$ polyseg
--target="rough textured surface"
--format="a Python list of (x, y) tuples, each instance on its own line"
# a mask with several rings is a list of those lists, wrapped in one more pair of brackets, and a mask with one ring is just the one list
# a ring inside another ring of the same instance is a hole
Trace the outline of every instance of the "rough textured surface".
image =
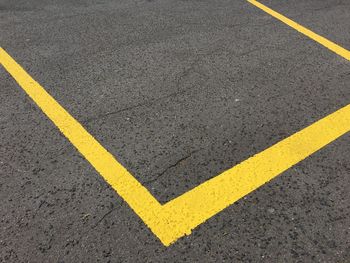
[[(0, 0), (0, 44), (111, 152), (163, 203), (175, 197), (348, 103), (350, 99), (350, 66), (348, 62), (272, 18), (244, 1), (172, 1), (168, 0), (128, 1), (95, 0), (85, 1), (24, 1)], [(0, 199), (0, 260), (7, 262), (118, 262), (124, 261), (169, 262), (259, 261), (263, 260), (336, 262), (350, 260), (350, 196), (348, 190), (350, 186), (349, 135), (345, 136), (203, 224), (188, 237), (183, 238), (169, 248), (164, 248), (142, 222), (59, 133), (1, 68), (0, 73)], [(349, 4), (345, 1), (317, 0), (280, 2), (268, 0), (267, 5), (349, 49)]]

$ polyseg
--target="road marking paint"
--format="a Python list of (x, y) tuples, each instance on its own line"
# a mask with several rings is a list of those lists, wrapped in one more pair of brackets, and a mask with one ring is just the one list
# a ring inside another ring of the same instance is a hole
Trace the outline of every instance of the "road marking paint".
[(246, 0), (250, 3), (264, 11), (277, 19), (291, 27), (301, 33), (317, 42), (332, 51), (339, 55), (348, 60), (350, 60), (350, 51), (323, 37), (317, 34), (303, 26), (282, 15), (266, 6), (255, 0)]
[(47, 93), (45, 89), (30, 76), (4, 49), (0, 48), (0, 63), (17, 82), (22, 88), (37, 105), (58, 128), (62, 133), (102, 176), (130, 206), (151, 228), (158, 223), (158, 212), (161, 208), (160, 204), (147, 189), (140, 184), (98, 141), (84, 129), (82, 125), (69, 114), (52, 96)]
[[(0, 63), (16, 81), (19, 85), (64, 135), (91, 164), (96, 170), (127, 203), (161, 241), (166, 247), (179, 238), (190, 233), (196, 227), (238, 200), (274, 178), (346, 133), (350, 131), (350, 104), (331, 114), (239, 164), (196, 187), (184, 194), (162, 205), (95, 139), (71, 115), (4, 50), (0, 47)], [(346, 50), (253, 0), (248, 1), (330, 49), (346, 59), (350, 60), (349, 51)]]
[(189, 233), (197, 226), (227, 207), (317, 151), (346, 133), (350, 130), (350, 105), (346, 106), (276, 144), (230, 169), (196, 187), (184, 194), (162, 205), (98, 142), (52, 97), (48, 94), (42, 86), (29, 76), (27, 72), (10, 57), (4, 50), (0, 48), (0, 63), (65, 136), (112, 187), (130, 206), (148, 226), (164, 245), (168, 246), (179, 238)]

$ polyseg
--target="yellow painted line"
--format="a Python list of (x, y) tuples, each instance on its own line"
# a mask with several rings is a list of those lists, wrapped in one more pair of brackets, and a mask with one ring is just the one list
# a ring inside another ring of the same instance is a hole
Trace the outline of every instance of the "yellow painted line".
[(48, 94), (42, 86), (29, 76), (27, 72), (10, 57), (4, 50), (0, 48), (0, 61), (2, 65), (54, 124), (112, 187), (130, 206), (148, 226), (164, 245), (168, 245), (186, 234), (190, 234), (194, 228), (236, 201), (264, 184), (344, 134), (350, 130), (350, 105), (335, 112), (256, 155), (167, 203), (162, 205), (98, 142), (52, 97)]
[[(161, 241), (164, 245), (168, 246), (182, 236), (190, 234), (193, 229), (208, 219), (243, 197), (277, 176), (346, 133), (350, 131), (350, 104), (331, 114), (239, 164), (196, 187), (184, 194), (162, 205), (95, 139), (51, 96), (46, 92), (44, 88), (31, 77), (4, 49), (0, 48), (0, 63), (65, 136), (112, 187), (130, 206)], [(255, 1), (249, 1), (255, 5), (268, 11), (279, 19), (298, 28), (303, 34), (312, 32), (311, 37), (321, 44), (326, 46), (346, 59), (350, 60), (348, 51), (321, 37), (305, 28), (282, 16)]]
[(158, 216), (161, 205), (149, 192), (146, 188), (141, 185), (92, 135), (87, 132), (81, 124), (76, 120), (38, 83), (7, 53), (4, 49), (0, 48), (0, 63), (17, 82), (22, 88), (37, 105), (58, 128), (62, 133), (91, 164), (101, 175), (145, 222), (151, 229), (158, 224)]
[(343, 57), (348, 60), (350, 60), (350, 51), (344, 48), (329, 40), (324, 37), (317, 34), (303, 26), (282, 15), (266, 6), (255, 0), (246, 0), (250, 3), (257, 7), (284, 23), (301, 33), (312, 39), (330, 50)]

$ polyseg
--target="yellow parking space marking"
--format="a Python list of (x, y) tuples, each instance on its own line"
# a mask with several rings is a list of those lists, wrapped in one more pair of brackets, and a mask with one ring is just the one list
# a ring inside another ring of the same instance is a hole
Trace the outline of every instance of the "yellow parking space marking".
[(167, 203), (162, 205), (95, 139), (38, 83), (0, 47), (0, 61), (2, 65), (47, 116), (111, 186), (130, 206), (140, 217), (160, 240), (166, 246), (170, 244), (186, 234), (190, 234), (194, 228), (233, 203), (256, 189), (344, 134), (350, 131), (350, 105), (343, 108), (333, 113), (254, 156)]
[(58, 128), (62, 133), (89, 162), (145, 222), (148, 225), (152, 228), (157, 224), (157, 217), (161, 208), (160, 204), (148, 191), (91, 135), (51, 96), (46, 91), (42, 86), (38, 83), (19, 65), (10, 56), (4, 49), (0, 48), (0, 63), (9, 73), (36, 104)]
[[(193, 229), (238, 200), (274, 178), (346, 133), (350, 131), (350, 104), (329, 115), (228, 170), (222, 173), (163, 205), (158, 202), (147, 189), (143, 186), (73, 117), (2, 48), (0, 48), (0, 63), (35, 103), (58, 128), (62, 133), (91, 164), (96, 170), (129, 205), (159, 239), (164, 245), (168, 246), (182, 236), (190, 234)], [(350, 60), (349, 51), (344, 49), (264, 6), (253, 0), (248, 1), (284, 22), (345, 58)]]
[(315, 33), (301, 25), (284, 16), (255, 0), (246, 0), (250, 3), (257, 7), (284, 23), (301, 33), (312, 39), (322, 45), (339, 55), (343, 57), (348, 60), (350, 60), (350, 51), (323, 37)]

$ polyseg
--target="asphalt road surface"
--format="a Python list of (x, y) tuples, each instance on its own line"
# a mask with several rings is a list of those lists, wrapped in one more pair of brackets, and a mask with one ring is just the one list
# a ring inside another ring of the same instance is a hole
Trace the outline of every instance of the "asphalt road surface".
[[(0, 45), (111, 153), (163, 204), (181, 195), (239, 163), (350, 103), (350, 62), (318, 43), (244, 0), (0, 0)], [(169, 246), (165, 247), (131, 208), (105, 181), (33, 102), (4, 68), (0, 66), (0, 262), (350, 262), (350, 134), (346, 134), (198, 226), (190, 235), (182, 237)], [(350, 6), (348, 0), (261, 0), (265, 5), (345, 48), (350, 49)]]

